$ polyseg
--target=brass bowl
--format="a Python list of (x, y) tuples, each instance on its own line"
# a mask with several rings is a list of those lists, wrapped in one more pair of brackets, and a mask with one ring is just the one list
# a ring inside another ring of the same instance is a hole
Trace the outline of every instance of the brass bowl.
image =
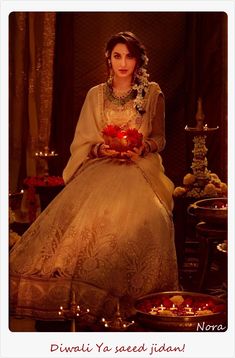
[(205, 199), (197, 201), (189, 206), (187, 210), (189, 214), (195, 216), (199, 219), (208, 223), (220, 225), (226, 225), (227, 221), (227, 198), (211, 198), (209, 199)]
[[(184, 291), (168, 291), (166, 292), (154, 293), (138, 299), (135, 304), (136, 314), (136, 320), (140, 322), (140, 324), (145, 326), (152, 330), (156, 331), (173, 332), (177, 331), (190, 332), (212, 331), (217, 332), (219, 331), (224, 332), (227, 328), (227, 323), (226, 304), (223, 299), (210, 295)], [(178, 294), (184, 298), (191, 298), (194, 300), (203, 300), (212, 302), (219, 307), (223, 307), (220, 311), (209, 314), (197, 316), (175, 316), (153, 315), (149, 313), (149, 306), (155, 304), (153, 303), (164, 297), (168, 297), (169, 298)]]

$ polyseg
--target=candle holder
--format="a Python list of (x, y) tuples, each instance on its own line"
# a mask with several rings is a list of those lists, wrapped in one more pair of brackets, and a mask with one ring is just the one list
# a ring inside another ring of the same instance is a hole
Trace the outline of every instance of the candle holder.
[(64, 309), (63, 306), (60, 306), (60, 310), (58, 311), (58, 315), (61, 317), (65, 318), (67, 320), (71, 320), (71, 332), (76, 332), (76, 322), (86, 315), (89, 314), (90, 310), (88, 307), (86, 310), (83, 310), (80, 306), (76, 301), (75, 293), (76, 292), (72, 291), (72, 299), (70, 305), (71, 306), (67, 309)]
[(183, 196), (194, 198), (225, 196), (227, 195), (227, 185), (220, 180), (217, 174), (211, 172), (208, 168), (208, 161), (206, 155), (208, 151), (206, 144), (206, 139), (208, 135), (215, 132), (220, 127), (213, 127), (209, 128), (204, 122), (205, 116), (202, 109), (202, 100), (203, 99), (199, 98), (197, 104), (197, 110), (195, 118), (196, 120), (196, 127), (190, 127), (186, 125), (185, 130), (188, 133), (193, 136), (194, 147), (192, 151), (193, 155), (193, 158), (191, 166), (192, 172), (185, 175), (183, 179), (183, 186), (176, 187), (174, 191), (174, 197)]
[(102, 318), (101, 322), (106, 328), (110, 328), (111, 330), (120, 331), (125, 331), (127, 328), (135, 323), (133, 319), (130, 323), (130, 321), (125, 320), (121, 317), (120, 310), (120, 304), (118, 299), (117, 305), (117, 309), (115, 314), (114, 319), (110, 320), (106, 320), (105, 318)]
[(49, 166), (48, 164), (49, 160), (50, 160), (58, 156), (58, 152), (57, 154), (54, 150), (49, 150), (49, 147), (47, 146), (45, 146), (43, 151), (36, 151), (34, 155), (36, 159), (41, 159), (43, 164), (43, 176), (49, 176)]
[(198, 102), (197, 112), (195, 117), (196, 119), (196, 127), (188, 127), (186, 124), (185, 131), (193, 135), (194, 148), (192, 152), (193, 152), (193, 159), (192, 163), (191, 168), (198, 184), (202, 186), (209, 182), (210, 176), (210, 172), (207, 168), (208, 162), (206, 156), (208, 150), (206, 146), (206, 139), (208, 134), (218, 130), (219, 126), (210, 128), (205, 123), (204, 125), (204, 120), (205, 116), (202, 109), (202, 99), (199, 97)]
[[(215, 295), (202, 294), (197, 292), (179, 291), (164, 291), (166, 292), (161, 292), (150, 294), (138, 299), (135, 303), (136, 313), (136, 321), (142, 325), (146, 326), (150, 331), (165, 332), (176, 332), (180, 331), (184, 332), (188, 331), (193, 332), (198, 331), (198, 324), (201, 324), (215, 327), (215, 331), (219, 331), (222, 326), (224, 331), (227, 326), (227, 302), (223, 299)], [(177, 310), (172, 311), (173, 307)]]

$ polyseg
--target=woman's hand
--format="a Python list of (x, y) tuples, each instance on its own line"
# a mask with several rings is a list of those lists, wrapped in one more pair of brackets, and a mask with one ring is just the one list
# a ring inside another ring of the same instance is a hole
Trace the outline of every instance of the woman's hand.
[(138, 148), (133, 148), (133, 150), (128, 150), (125, 152), (121, 152), (121, 156), (126, 157), (128, 157), (130, 159), (136, 159), (142, 155), (144, 154), (145, 150), (145, 145), (143, 144)]
[(103, 144), (100, 145), (99, 150), (99, 156), (104, 157), (104, 156), (111, 157), (116, 157), (121, 154), (117, 151), (113, 149), (111, 149), (109, 145), (103, 143)]

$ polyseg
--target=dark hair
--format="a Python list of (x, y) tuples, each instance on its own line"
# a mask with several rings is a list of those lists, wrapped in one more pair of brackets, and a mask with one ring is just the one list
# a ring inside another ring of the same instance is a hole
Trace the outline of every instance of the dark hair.
[(143, 66), (145, 61), (146, 52), (145, 48), (138, 38), (131, 32), (125, 31), (127, 32), (120, 32), (115, 35), (113, 35), (107, 43), (106, 46), (105, 53), (106, 59), (106, 63), (109, 70), (109, 62), (113, 48), (118, 44), (121, 43), (126, 45), (131, 55), (136, 58), (137, 62), (137, 69)]

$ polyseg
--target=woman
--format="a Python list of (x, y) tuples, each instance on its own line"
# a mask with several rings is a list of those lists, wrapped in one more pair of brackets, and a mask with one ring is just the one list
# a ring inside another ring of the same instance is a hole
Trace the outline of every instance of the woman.
[(71, 156), (63, 173), (65, 188), (50, 204), (13, 248), (10, 258), (11, 280), (11, 312), (18, 315), (29, 316), (39, 319), (58, 319), (58, 309), (61, 305), (68, 306), (72, 295), (76, 295), (76, 301), (89, 308), (94, 319), (112, 316), (119, 300), (122, 314), (127, 316), (132, 313), (132, 304), (135, 299), (151, 292), (178, 289), (178, 278), (172, 218), (172, 201), (173, 183), (165, 176), (159, 153), (165, 147), (164, 118), (164, 98), (160, 88), (155, 82), (149, 82), (146, 70), (147, 60), (145, 49), (133, 33), (123, 32), (112, 37), (107, 44), (105, 53), (109, 75), (107, 82), (91, 88), (88, 93), (81, 111), (71, 148)]

